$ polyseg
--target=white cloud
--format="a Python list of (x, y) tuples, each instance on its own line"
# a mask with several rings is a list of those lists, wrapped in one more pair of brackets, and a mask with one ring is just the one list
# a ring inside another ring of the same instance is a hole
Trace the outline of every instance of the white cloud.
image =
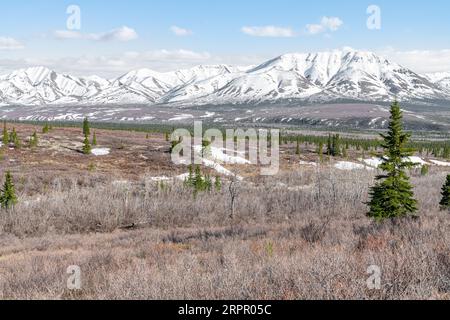
[(126, 26), (122, 26), (122, 27), (103, 33), (95, 34), (91, 34), (87, 37), (93, 40), (100, 41), (107, 41), (111, 40), (124, 41), (130, 41), (138, 38), (138, 36), (137, 32), (133, 29)]
[(84, 34), (80, 32), (67, 30), (58, 30), (54, 32), (54, 36), (58, 39), (86, 39), (96, 41), (111, 41), (115, 40), (124, 42), (133, 40), (138, 38), (138, 34), (135, 30), (131, 28), (126, 26), (122, 26), (122, 27), (115, 29), (102, 33), (98, 33)]
[(58, 39), (79, 39), (83, 38), (83, 34), (80, 33), (80, 32), (68, 30), (58, 30), (54, 32), (54, 36)]
[(310, 24), (306, 25), (306, 29), (307, 33), (312, 35), (319, 34), (325, 32), (334, 32), (338, 30), (343, 24), (343, 22), (340, 18), (336, 17), (331, 17), (324, 16), (321, 20), (320, 24)]
[(160, 50), (137, 52), (126, 52), (122, 54), (112, 55), (86, 55), (78, 57), (50, 58), (16, 59), (0, 59), (0, 75), (7, 74), (14, 70), (35, 66), (44, 66), (49, 68), (58, 72), (72, 74), (76, 76), (84, 76), (93, 74), (107, 78), (113, 78), (121, 75), (134, 69), (144, 68), (148, 68), (163, 72), (176, 70), (184, 68), (189, 68), (201, 64), (215, 64), (228, 62), (233, 63), (239, 61), (220, 57), (213, 57), (209, 52), (197, 52), (185, 49), (171, 50), (160, 49)]
[(193, 34), (194, 33), (190, 30), (176, 26), (174, 25), (175, 26), (171, 26), (170, 29), (176, 36), (188, 36)]
[(290, 28), (281, 27), (273, 26), (244, 26), (241, 30), (243, 33), (251, 36), (262, 37), (284, 37), (286, 38), (295, 36), (295, 32)]
[(0, 37), (0, 50), (14, 50), (23, 49), (24, 47), (24, 45), (22, 43), (15, 39), (10, 37)]
[(421, 73), (450, 72), (450, 49), (434, 50), (420, 50), (400, 51), (393, 48), (389, 48), (377, 51), (377, 53), (384, 56), (393, 62), (395, 62), (416, 72)]

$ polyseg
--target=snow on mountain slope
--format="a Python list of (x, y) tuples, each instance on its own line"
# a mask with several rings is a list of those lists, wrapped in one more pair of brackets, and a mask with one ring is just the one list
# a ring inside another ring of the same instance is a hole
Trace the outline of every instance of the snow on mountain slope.
[(400, 100), (419, 99), (440, 99), (448, 97), (442, 89), (432, 83), (428, 79), (372, 53), (351, 50), (324, 52), (313, 54), (287, 54), (268, 61), (243, 73), (232, 74), (227, 77), (214, 78), (182, 88), (178, 88), (175, 95), (166, 97), (166, 101), (204, 104), (205, 103), (248, 103), (270, 101), (281, 99), (304, 99), (315, 97), (324, 100), (343, 98), (370, 101), (386, 101), (396, 98)]
[(251, 103), (274, 102), (281, 100), (300, 100), (331, 101), (339, 99), (350, 99), (364, 101), (388, 101), (396, 98), (402, 101), (426, 100), (430, 99), (443, 100), (450, 100), (450, 73), (427, 75), (421, 75), (370, 52), (358, 51), (348, 49), (326, 52), (303, 54), (289, 54), (283, 55), (256, 66), (246, 67), (235, 67), (227, 65), (202, 65), (187, 69), (162, 73), (147, 69), (134, 70), (116, 79), (110, 81), (95, 76), (79, 78), (58, 73), (43, 67), (22, 69), (5, 76), (0, 76), (0, 105), (21, 104), (25, 105), (86, 104), (184, 104), (189, 105), (204, 104)]
[(36, 67), (32, 68), (18, 70), (8, 75), (0, 77), (0, 95), (4, 101), (10, 104), (40, 105), (58, 102), (65, 103), (79, 101), (96, 87), (98, 91), (105, 87), (101, 85), (100, 78), (85, 80), (68, 75), (59, 74), (45, 67)]
[(450, 93), (450, 72), (442, 72), (440, 73), (428, 74), (426, 75), (428, 79), (440, 88), (445, 91), (449, 93)]

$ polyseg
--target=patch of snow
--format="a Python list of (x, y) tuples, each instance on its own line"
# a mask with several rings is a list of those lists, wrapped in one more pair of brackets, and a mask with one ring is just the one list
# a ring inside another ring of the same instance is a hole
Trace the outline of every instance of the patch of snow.
[(450, 162), (439, 161), (437, 160), (431, 160), (429, 161), (438, 166), (450, 166)]
[[(241, 157), (235, 156), (237, 157), (227, 155), (227, 154), (223, 152), (228, 150), (223, 148), (211, 147), (213, 146), (209, 147), (209, 153), (207, 156), (207, 158), (216, 162), (218, 162), (228, 164), (252, 164), (246, 159)], [(194, 149), (195, 152), (201, 155), (202, 150), (202, 146), (195, 146)]]
[(108, 148), (95, 148), (91, 150), (91, 153), (96, 156), (102, 156), (109, 155), (110, 153), (110, 149)]
[(299, 163), (301, 165), (312, 166), (316, 167), (317, 165), (317, 163), (312, 162), (308, 162), (300, 160)]
[(428, 165), (430, 164), (419, 157), (415, 156), (410, 156), (412, 157), (408, 157), (404, 160), (407, 160), (416, 164), (423, 165)]
[(348, 171), (355, 170), (374, 170), (374, 169), (365, 165), (351, 162), (343, 161), (339, 161), (333, 166), (336, 168), (340, 170), (344, 170)]
[(194, 118), (194, 116), (190, 114), (179, 114), (181, 115), (176, 115), (176, 116), (168, 120), (169, 121), (179, 121), (186, 120)]

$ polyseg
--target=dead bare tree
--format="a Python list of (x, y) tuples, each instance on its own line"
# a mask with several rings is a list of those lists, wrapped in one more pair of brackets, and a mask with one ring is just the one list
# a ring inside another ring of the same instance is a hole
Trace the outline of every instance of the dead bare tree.
[(231, 180), (228, 188), (230, 199), (230, 216), (229, 214), (230, 219), (234, 219), (235, 215), (236, 207), (236, 201), (238, 196), (239, 188), (239, 181), (240, 183), (239, 177), (235, 174), (234, 174)]

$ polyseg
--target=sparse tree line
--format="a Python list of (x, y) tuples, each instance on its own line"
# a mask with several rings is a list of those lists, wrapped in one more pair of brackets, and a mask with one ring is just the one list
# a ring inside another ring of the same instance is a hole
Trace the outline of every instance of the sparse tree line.
[[(417, 202), (414, 198), (413, 187), (409, 182), (409, 178), (406, 170), (416, 166), (412, 162), (405, 160), (412, 155), (416, 144), (409, 141), (410, 135), (403, 131), (402, 120), (402, 113), (399, 105), (396, 101), (391, 107), (391, 114), (389, 128), (387, 134), (381, 134), (382, 140), (372, 140), (342, 139), (338, 133), (324, 137), (305, 136), (289, 137), (284, 136), (280, 138), (282, 143), (295, 139), (297, 145), (295, 154), (300, 154), (300, 143), (317, 144), (317, 152), (322, 160), (323, 155), (334, 156), (345, 155), (347, 150), (352, 146), (358, 149), (378, 151), (381, 147), (384, 152), (378, 156), (384, 161), (379, 168), (384, 172), (376, 177), (376, 184), (371, 188), (368, 215), (378, 220), (413, 215), (417, 212)], [(210, 176), (201, 172), (200, 166), (190, 166), (188, 175), (184, 182), (185, 186), (193, 189), (194, 196), (201, 192), (221, 191), (222, 187), (220, 176), (216, 176), (213, 181)], [(4, 185), (0, 193), (0, 203), (3, 209), (9, 209), (17, 203), (13, 178), (10, 172), (6, 172)], [(95, 131), (90, 141), (91, 130), (89, 122), (86, 117), (83, 122), (83, 132), (84, 136), (83, 153), (90, 154), (92, 146), (97, 144), (97, 139)], [(8, 132), (5, 121), (3, 132), (3, 147), (12, 146), (20, 149), (21, 143), (15, 128)], [(442, 189), (442, 199), (439, 206), (444, 210), (450, 210), (450, 174), (449, 174)], [(30, 147), (37, 147), (39, 139), (35, 130), (29, 141)], [(47, 123), (42, 130), (44, 134), (48, 133), (52, 128)], [(202, 153), (208, 153), (209, 144), (204, 141)], [(420, 146), (427, 151), (431, 146), (438, 148), (434, 143)], [(422, 175), (426, 175), (428, 168), (424, 166), (421, 171)], [(443, 149), (444, 155), (448, 147), (444, 145)]]

